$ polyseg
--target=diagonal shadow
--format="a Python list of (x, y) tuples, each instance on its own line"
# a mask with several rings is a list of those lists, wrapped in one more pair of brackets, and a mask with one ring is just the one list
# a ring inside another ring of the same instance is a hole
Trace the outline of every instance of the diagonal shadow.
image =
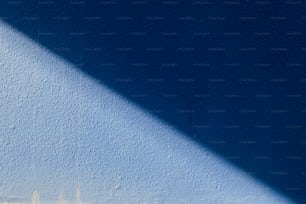
[(159, 2), (141, 1), (60, 1), (0, 1), (0, 14), (3, 19), (46, 47), (77, 65), (85, 72), (106, 84), (131, 100), (190, 135), (198, 142), (207, 146), (242, 169), (298, 202), (302, 203), (306, 201), (305, 187), (306, 183), (305, 142), (304, 136), (305, 132), (305, 71), (303, 67), (305, 63), (305, 37), (302, 31), (304, 4), (272, 3), (251, 1), (234, 3), (226, 2), (208, 3), (204, 1), (163, 1)]

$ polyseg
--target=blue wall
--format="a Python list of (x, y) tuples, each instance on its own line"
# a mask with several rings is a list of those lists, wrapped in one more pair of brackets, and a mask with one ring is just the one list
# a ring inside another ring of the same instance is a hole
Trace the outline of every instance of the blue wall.
[(83, 203), (191, 203), (244, 203), (291, 203), (292, 201), (275, 192), (270, 188), (215, 154), (172, 126), (165, 123), (78, 69), (63, 59), (42, 47), (5, 23), (1, 22), (0, 27), (0, 129), (0, 196), (2, 200), (30, 200), (33, 192), (38, 191), (42, 203), (56, 201), (59, 195), (65, 195), (67, 200), (75, 200), (76, 189), (80, 190)]
[[(18, 176), (37, 184), (44, 179), (40, 186), (25, 189), (29, 192), (23, 194), (22, 198), (29, 196), (34, 189), (38, 190), (44, 200), (54, 198), (53, 194), (63, 191), (71, 200), (82, 179), (81, 172), (91, 172), (91, 179), (83, 179), (92, 193), (101, 191), (102, 187), (89, 184), (88, 180), (99, 181), (98, 175), (107, 173), (97, 173), (94, 164), (106, 171), (105, 165), (111, 165), (110, 171), (121, 179), (126, 177), (125, 184), (134, 183), (137, 187), (145, 181), (132, 182), (128, 173), (131, 165), (146, 165), (136, 159), (125, 165), (121, 155), (117, 155), (123, 162), (112, 158), (117, 146), (109, 144), (103, 147), (103, 135), (110, 135), (122, 143), (119, 147), (140, 151), (138, 143), (133, 143), (138, 149), (132, 148), (132, 138), (151, 147), (149, 142), (142, 141), (138, 133), (149, 139), (156, 135), (158, 141), (169, 146), (181, 143), (176, 138), (184, 138), (191, 143), (174, 149), (179, 152), (188, 149), (209, 152), (231, 167), (258, 183), (297, 203), (306, 203), (305, 93), (306, 89), (305, 68), (305, 1), (232, 0), (211, 1), (203, 0), (163, 0), (159, 1), (141, 0), (63, 0), (59, 1), (47, 0), (2, 0), (0, 4), (0, 17), (3, 21), (1, 40), (1, 101), (1, 133), (5, 153), (21, 147), (14, 142), (20, 141), (29, 148), (22, 148), (25, 158), (8, 160), (15, 157), (4, 154), (2, 162), (3, 178)], [(21, 195), (22, 190), (17, 190), (7, 186), (6, 179), (0, 180), (7, 190), (0, 192), (3, 198)], [(148, 188), (150, 192), (164, 192), (156, 198), (176, 197), (179, 193), (161, 189), (157, 190)], [(216, 170), (202, 160), (194, 166), (187, 164), (192, 169), (208, 169), (207, 173)], [(153, 175), (158, 164), (147, 164), (153, 171), (145, 170), (143, 175)], [(63, 184), (57, 183), (57, 191), (49, 189), (56, 176)], [(26, 170), (17, 169), (14, 164), (32, 163)], [(170, 172), (161, 186), (173, 184)], [(150, 134), (137, 129), (143, 126), (153, 128)], [(172, 130), (176, 133), (159, 133), (158, 129)], [(15, 31), (6, 31), (6, 25), (12, 26)], [(62, 182), (73, 175), (73, 182)], [(90, 163), (89, 167), (81, 167), (79, 163)], [(25, 171), (31, 172), (31, 176), (22, 177)], [(201, 183), (199, 186), (209, 189), (209, 185)], [(159, 161), (168, 157), (161, 156), (153, 161)], [(188, 161), (194, 159), (194, 155), (189, 153)], [(162, 150), (154, 147), (155, 155)], [(67, 164), (63, 168), (55, 167), (63, 163)], [(45, 47), (41, 50), (32, 48), (36, 46)], [(144, 115), (135, 117), (138, 110)], [(71, 162), (57, 162), (62, 158)], [(131, 155), (126, 149), (122, 155)], [(139, 172), (140, 167), (135, 166), (133, 170)], [(83, 196), (84, 181), (80, 188)], [(19, 31), (22, 36), (11, 34)], [(173, 175), (180, 170), (173, 168)], [(205, 174), (193, 174), (205, 178)], [(200, 199), (191, 193), (189, 197)], [(196, 180), (188, 177), (187, 182)], [(70, 194), (66, 189), (74, 189)], [(105, 109), (110, 110), (111, 118)], [(126, 167), (118, 168), (119, 163)], [(104, 158), (100, 155), (108, 152)], [(136, 193), (137, 197), (145, 193)], [(120, 169), (120, 174), (113, 169)], [(96, 198), (86, 193), (92, 199)]]

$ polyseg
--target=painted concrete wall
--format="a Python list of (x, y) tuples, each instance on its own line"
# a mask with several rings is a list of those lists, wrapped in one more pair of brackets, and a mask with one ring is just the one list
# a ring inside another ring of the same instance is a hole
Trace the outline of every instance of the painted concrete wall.
[(190, 141), (179, 131), (155, 118), (102, 84), (81, 73), (72, 65), (41, 47), (4, 23), (0, 23), (0, 162), (0, 200), (5, 201), (30, 201), (34, 190), (39, 193), (41, 203), (57, 201), (60, 194), (66, 200), (76, 201), (76, 189), (80, 188), (81, 200), (85, 203), (97, 204), (108, 203), (192, 203), (244, 203), (290, 203), (290, 201), (250, 177), (206, 149)]

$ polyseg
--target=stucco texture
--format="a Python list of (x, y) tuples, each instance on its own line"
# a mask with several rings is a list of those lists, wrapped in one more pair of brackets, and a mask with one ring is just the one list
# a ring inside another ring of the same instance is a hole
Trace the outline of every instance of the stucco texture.
[(57, 202), (59, 195), (64, 195), (66, 200), (75, 201), (76, 189), (80, 190), (82, 202), (94, 204), (111, 203), (177, 203), (201, 204), (245, 203), (292, 203), (269, 188), (253, 179), (246, 174), (217, 156), (204, 147), (196, 144), (182, 133), (164, 122), (157, 119), (104, 85), (81, 72), (68, 62), (55, 55), (4, 23), (0, 23), (0, 172), (0, 194), (1, 200), (11, 201), (15, 200), (30, 201), (33, 192), (37, 191), (40, 196), (40, 203)]

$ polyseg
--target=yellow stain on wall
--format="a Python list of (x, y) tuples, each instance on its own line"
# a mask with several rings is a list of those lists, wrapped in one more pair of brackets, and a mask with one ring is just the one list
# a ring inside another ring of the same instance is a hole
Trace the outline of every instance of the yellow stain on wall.
[(46, 203), (51, 204), (86, 204), (81, 201), (81, 192), (79, 186), (76, 190), (76, 200), (73, 202), (66, 199), (65, 200), (65, 195), (62, 193), (60, 193), (60, 194), (57, 201), (53, 202), (41, 202), (40, 200), (40, 196), (38, 191), (34, 191), (32, 194), (32, 197), (30, 202), (16, 202), (4, 201), (0, 201), (0, 204), (42, 204)]
[(32, 199), (31, 204), (40, 204), (40, 197), (38, 192), (36, 191), (35, 190), (32, 194)]

